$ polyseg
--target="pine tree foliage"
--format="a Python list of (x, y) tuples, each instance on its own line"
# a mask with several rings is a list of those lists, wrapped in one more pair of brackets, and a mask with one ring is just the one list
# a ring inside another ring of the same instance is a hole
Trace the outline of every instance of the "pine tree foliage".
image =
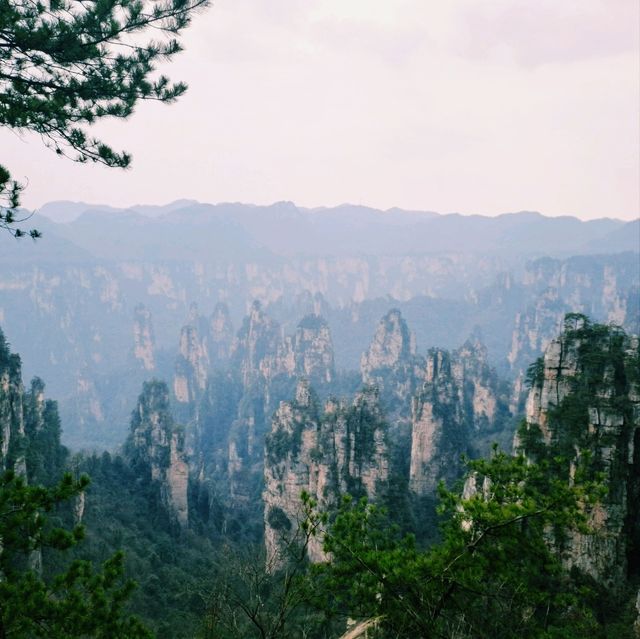
[(60, 505), (76, 498), (89, 485), (86, 475), (77, 480), (67, 473), (55, 487), (30, 486), (12, 471), (7, 471), (0, 480), (0, 536), (3, 545), (0, 554), (0, 638), (33, 639), (67, 639), (78, 637), (137, 639), (149, 639), (151, 635), (138, 620), (125, 612), (124, 607), (134, 584), (123, 579), (124, 566), (122, 553), (117, 553), (104, 563), (101, 570), (95, 570), (90, 562), (77, 560), (72, 562), (62, 571), (50, 578), (44, 578), (39, 563), (42, 551), (67, 551), (83, 539), (84, 531), (80, 525), (69, 527), (56, 525), (54, 516)]
[[(140, 100), (173, 101), (185, 92), (187, 86), (183, 82), (173, 83), (165, 76), (156, 74), (157, 63), (172, 58), (181, 48), (178, 37), (197, 9), (207, 6), (207, 0), (0, 0), (0, 125), (19, 132), (35, 132), (55, 152), (79, 162), (97, 162), (112, 167), (128, 167), (132, 157), (125, 151), (117, 151), (88, 132), (87, 127), (106, 117), (128, 118)], [(17, 211), (23, 186), (11, 178), (9, 171), (0, 165), (0, 226), (18, 237), (27, 233), (15, 225), (20, 221)], [(28, 233), (33, 238), (40, 236), (36, 229)]]
[(24, 230), (17, 225), (24, 223), (29, 219), (30, 215), (20, 216), (18, 210), (20, 203), (20, 194), (24, 187), (16, 181), (11, 178), (11, 175), (6, 168), (0, 165), (0, 228), (4, 229), (17, 238), (28, 235), (33, 239), (39, 238), (41, 234), (37, 229)]
[(316, 568), (319, 605), (334, 614), (361, 620), (377, 618), (379, 637), (411, 637), (501, 638), (522, 637), (584, 637), (598, 627), (589, 608), (583, 604), (583, 594), (576, 589), (548, 544), (546, 532), (550, 528), (568, 530), (586, 526), (582, 506), (601, 497), (603, 492), (594, 481), (577, 482), (572, 486), (553, 478), (544, 464), (533, 464), (523, 456), (513, 457), (496, 451), (492, 459), (469, 462), (472, 480), (480, 489), (462, 494), (441, 488), (442, 540), (427, 550), (418, 549), (413, 536), (400, 534), (399, 529), (389, 524), (384, 512), (363, 500), (357, 503), (347, 499), (323, 538), (330, 560)]

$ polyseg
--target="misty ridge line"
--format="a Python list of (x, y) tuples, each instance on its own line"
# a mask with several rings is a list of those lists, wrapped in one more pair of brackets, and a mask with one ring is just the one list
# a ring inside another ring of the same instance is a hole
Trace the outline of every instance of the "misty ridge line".
[(37, 259), (57, 262), (99, 259), (114, 260), (249, 261), (299, 257), (378, 257), (452, 253), (463, 254), (494, 254), (509, 258), (611, 253), (638, 250), (639, 220), (629, 222), (607, 218), (585, 221), (570, 216), (548, 217), (536, 212), (507, 213), (496, 217), (411, 211), (395, 208), (384, 211), (363, 206), (346, 204), (335, 207), (303, 208), (289, 202), (279, 202), (266, 206), (240, 203), (204, 204), (190, 200), (180, 200), (163, 206), (140, 205), (128, 208), (97, 206), (80, 202), (53, 202), (45, 205), (34, 214), (32, 222), (46, 237), (27, 253), (14, 246), (6, 246), (0, 259), (22, 262)]
[(34, 209), (35, 214), (42, 215), (54, 222), (62, 224), (72, 222), (87, 213), (137, 214), (151, 218), (158, 218), (180, 210), (197, 207), (203, 214), (207, 208), (210, 213), (219, 212), (242, 214), (245, 210), (270, 212), (287, 207), (294, 208), (301, 215), (335, 214), (340, 212), (351, 213), (358, 210), (362, 215), (383, 216), (395, 216), (397, 220), (407, 218), (412, 221), (434, 218), (460, 217), (465, 218), (479, 218), (485, 220), (494, 220), (517, 216), (524, 216), (549, 219), (571, 219), (587, 224), (600, 222), (604, 220), (619, 222), (623, 224), (636, 221), (640, 218), (626, 219), (603, 215), (597, 218), (585, 220), (576, 215), (546, 215), (540, 212), (525, 209), (518, 211), (508, 211), (495, 215), (478, 213), (446, 212), (398, 207), (382, 208), (346, 202), (333, 206), (322, 206), (308, 207), (300, 206), (289, 200), (276, 201), (269, 204), (255, 204), (250, 202), (232, 201), (225, 201), (214, 203), (185, 198), (181, 198), (165, 204), (152, 205), (146, 204), (137, 204), (129, 206), (116, 206), (79, 201), (61, 200), (50, 201)]

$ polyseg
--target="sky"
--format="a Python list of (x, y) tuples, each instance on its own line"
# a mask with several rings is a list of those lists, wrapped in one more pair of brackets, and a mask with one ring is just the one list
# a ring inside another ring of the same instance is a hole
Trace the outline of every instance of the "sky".
[(160, 69), (174, 80), (186, 80), (190, 91), (175, 104), (144, 103), (127, 121), (101, 122), (93, 131), (113, 146), (133, 153), (133, 167), (127, 171), (75, 164), (52, 154), (38, 137), (0, 130), (0, 162), (27, 185), (22, 202), (31, 209), (53, 200), (71, 200), (122, 206), (166, 203), (183, 197), (208, 202), (238, 201), (262, 204), (288, 199), (302, 206), (331, 206), (346, 202), (372, 206), (491, 215), (522, 210), (592, 219), (600, 217), (637, 218), (640, 210), (640, 2), (632, 0), (279, 0), (218, 0), (204, 13), (198, 14), (182, 40), (186, 51)]

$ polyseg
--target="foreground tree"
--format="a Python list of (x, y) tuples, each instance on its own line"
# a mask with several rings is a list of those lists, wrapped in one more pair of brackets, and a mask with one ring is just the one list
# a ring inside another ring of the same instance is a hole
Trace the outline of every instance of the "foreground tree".
[(563, 569), (560, 556), (549, 547), (548, 531), (553, 529), (558, 540), (564, 531), (585, 526), (584, 507), (602, 496), (597, 483), (576, 481), (572, 486), (553, 478), (545, 464), (533, 464), (522, 456), (514, 458), (497, 451), (491, 459), (470, 462), (471, 475), (463, 496), (441, 489), (442, 541), (426, 551), (418, 549), (412, 536), (401, 536), (386, 520), (383, 512), (363, 501), (355, 503), (347, 499), (324, 538), (325, 550), (330, 554), (330, 561), (317, 567), (318, 591), (322, 593), (318, 603), (331, 613), (366, 621), (362, 628), (385, 637), (527, 638), (586, 637), (598, 627), (586, 602), (588, 591), (578, 589)]
[(324, 519), (319, 518), (312, 524), (314, 502), (306, 498), (306, 505), (300, 516), (299, 524), (291, 535), (282, 535), (281, 553), (268, 557), (262, 544), (257, 547), (247, 547), (244, 543), (241, 549), (229, 545), (220, 553), (215, 572), (213, 589), (207, 596), (207, 610), (202, 635), (203, 639), (302, 639), (320, 636), (321, 629), (327, 630), (322, 613), (312, 607), (314, 584), (309, 573), (309, 562), (307, 556), (309, 542)]
[[(173, 84), (163, 75), (155, 76), (157, 62), (169, 59), (181, 50), (177, 37), (189, 23), (194, 11), (206, 5), (209, 0), (46, 0), (40, 3), (33, 0), (0, 0), (0, 125), (21, 132), (28, 131), (38, 133), (46, 145), (58, 153), (79, 162), (98, 162), (113, 167), (128, 167), (132, 157), (124, 151), (117, 151), (88, 133), (87, 126), (105, 117), (128, 118), (139, 100), (173, 101), (185, 92), (187, 86), (181, 82)], [(0, 226), (18, 237), (26, 233), (18, 224), (17, 212), (22, 186), (12, 179), (9, 171), (0, 165)], [(33, 238), (39, 235), (37, 231), (28, 231)]]
[(41, 554), (67, 550), (77, 544), (83, 537), (82, 526), (66, 527), (53, 524), (61, 506), (78, 497), (88, 484), (87, 476), (75, 481), (69, 473), (53, 488), (27, 485), (23, 478), (8, 470), (0, 479), (0, 538), (2, 542), (0, 553), (0, 639), (68, 639), (90, 637), (98, 639), (150, 639), (151, 635), (138, 620), (125, 612), (124, 607), (134, 584), (123, 578), (124, 567), (122, 553), (117, 553), (104, 563), (101, 570), (96, 571), (89, 562), (77, 560), (55, 575), (42, 577)]

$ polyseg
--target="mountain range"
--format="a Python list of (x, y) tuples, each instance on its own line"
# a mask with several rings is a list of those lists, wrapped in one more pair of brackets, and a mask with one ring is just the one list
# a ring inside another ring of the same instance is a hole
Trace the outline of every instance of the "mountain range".
[(199, 260), (203, 261), (288, 258), (299, 256), (389, 256), (455, 252), (493, 253), (512, 259), (545, 255), (562, 256), (639, 250), (640, 220), (627, 222), (608, 218), (586, 221), (573, 217), (546, 217), (540, 213), (524, 211), (495, 216), (448, 214), (392, 208), (385, 211), (356, 205), (346, 204), (331, 208), (302, 208), (290, 202), (279, 202), (266, 206), (237, 203), (205, 204), (190, 200), (180, 200), (164, 206), (136, 206), (124, 209), (76, 202), (52, 202), (41, 207), (30, 220), (30, 224), (41, 230), (47, 239), (27, 252), (16, 246), (4, 247), (0, 259), (5, 261), (44, 260), (84, 261), (89, 258), (123, 260)]

